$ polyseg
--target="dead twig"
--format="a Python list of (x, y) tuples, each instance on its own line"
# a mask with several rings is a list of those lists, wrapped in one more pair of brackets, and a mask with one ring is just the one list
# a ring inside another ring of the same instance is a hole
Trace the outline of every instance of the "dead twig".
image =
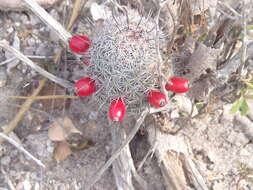
[(149, 112), (149, 110), (147, 107), (141, 114), (136, 123), (134, 127), (131, 131), (129, 135), (128, 135), (126, 139), (123, 143), (114, 153), (111, 157), (99, 170), (95, 172), (95, 175), (91, 178), (90, 182), (91, 180), (90, 184), (83, 188), (83, 189), (87, 190), (91, 189), (96, 182), (100, 179), (103, 174), (111, 165), (118, 157), (121, 153), (124, 148), (129, 144), (138, 131), (145, 118)]
[[(112, 163), (114, 177), (116, 182), (117, 189), (132, 190), (134, 190), (134, 187), (132, 179), (132, 175), (131, 171), (132, 169), (131, 164), (132, 166), (133, 162), (130, 150), (128, 144), (122, 151), (121, 153), (116, 160)], [(121, 129), (114, 126), (113, 127), (112, 125), (111, 130), (113, 145), (113, 151), (117, 150), (117, 145), (121, 143), (125, 140), (126, 136), (125, 130), (123, 128)]]
[(78, 96), (62, 95), (48, 95), (46, 96), (7, 96), (7, 98), (16, 99), (30, 99), (39, 100), (54, 99), (75, 99), (79, 98)]
[(4, 134), (0, 132), (0, 137), (4, 139), (14, 146), (19, 150), (25, 154), (34, 161), (36, 161), (34, 162), (40, 166), (40, 167), (45, 168), (47, 167), (40, 161), (40, 160), (36, 158), (26, 150), (19, 144), (11, 138)]
[(59, 78), (52, 74), (48, 72), (39, 66), (37, 65), (23, 54), (14, 48), (10, 46), (6, 40), (2, 40), (1, 42), (0, 40), (0, 47), (1, 47), (7, 51), (11, 52), (16, 57), (24, 63), (31, 67), (33, 69), (37, 72), (43, 76), (60, 85), (65, 88), (70, 89), (74, 89), (73, 85), (69, 81)]
[[(71, 31), (72, 27), (79, 15), (80, 11), (82, 7), (81, 4), (83, 0), (75, 0), (74, 6), (72, 11), (70, 19), (67, 26), (67, 31)], [(85, 0), (83, 4), (86, 4), (87, 0)]]
[(168, 100), (168, 93), (165, 89), (166, 77), (165, 78), (162, 72), (162, 66), (164, 63), (162, 56), (160, 52), (160, 48), (159, 35), (159, 30), (160, 32), (159, 26), (159, 22), (160, 14), (162, 9), (169, 1), (170, 0), (166, 0), (166, 1), (160, 4), (160, 8), (159, 8), (155, 22), (156, 22), (156, 28), (155, 32), (156, 40), (156, 51), (158, 58), (158, 62), (157, 66), (158, 72), (160, 79), (160, 86), (161, 90), (166, 96), (165, 95), (167, 102)]
[[(3, 132), (6, 136), (7, 135), (16, 128), (19, 122), (24, 116), (27, 111), (30, 107), (34, 100), (32, 99), (27, 99), (24, 103), (19, 111), (12, 121), (4, 128)], [(39, 82), (39, 85), (37, 89), (35, 89), (32, 95), (33, 96), (35, 96), (39, 94), (39, 93), (42, 89), (47, 80), (46, 77)], [(5, 139), (0, 139), (0, 145), (4, 140)]]
[[(118, 189), (130, 190), (134, 190), (134, 186), (133, 184), (132, 177), (136, 178), (135, 179), (143, 189), (147, 189), (147, 184), (145, 180), (137, 173), (133, 160), (130, 149), (129, 145), (126, 145), (119, 156), (113, 163), (113, 171)], [(112, 133), (113, 147), (113, 151), (117, 150), (119, 144), (120, 144), (125, 141), (125, 140), (127, 136), (125, 130), (126, 126), (118, 127), (112, 126), (111, 133)]]
[(158, 143), (159, 142), (155, 141), (154, 144), (152, 144), (148, 151), (142, 160), (137, 168), (137, 171), (140, 171), (144, 164), (148, 158), (152, 158), (155, 151), (157, 149)]
[(155, 152), (165, 183), (166, 189), (170, 190), (171, 189), (175, 190), (188, 189), (205, 190), (209, 190), (203, 178), (197, 169), (190, 156), (188, 152), (189, 148), (184, 138), (179, 136), (170, 135), (170, 134), (163, 133), (159, 130), (156, 130), (155, 126), (151, 126), (147, 128), (148, 130), (148, 139), (150, 143), (156, 142), (158, 144), (156, 147)]
[(241, 58), (241, 63), (238, 69), (238, 71), (239, 75), (243, 77), (243, 78), (245, 77), (247, 73), (244, 69), (246, 61), (247, 47), (248, 44), (247, 39), (247, 16), (246, 12), (247, 6), (247, 0), (243, 0), (243, 8), (242, 12), (243, 24), (243, 30), (242, 34), (243, 32), (242, 47), (241, 57), (240, 60)]
[(61, 40), (66, 44), (68, 44), (68, 40), (70, 39), (72, 35), (57, 21), (49, 14), (45, 11), (45, 9), (41, 7), (38, 3), (33, 0), (23, 0), (26, 4), (29, 9), (36, 15), (49, 27), (56, 32), (56, 33)]
[(228, 4), (227, 3), (218, 1), (217, 3), (220, 5), (225, 7), (229, 10), (236, 16), (240, 18), (243, 16), (239, 13), (232, 7)]

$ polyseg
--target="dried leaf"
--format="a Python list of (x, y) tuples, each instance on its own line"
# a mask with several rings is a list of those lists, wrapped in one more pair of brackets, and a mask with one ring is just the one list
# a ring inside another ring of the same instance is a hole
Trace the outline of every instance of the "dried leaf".
[[(41, 100), (41, 102), (43, 106), (44, 109), (48, 110), (55, 109), (57, 110), (68, 109), (68, 108), (70, 105), (70, 100), (68, 99), (43, 99), (45, 100)], [(49, 84), (44, 88), (42, 89), (39, 95), (41, 96), (54, 95), (64, 95), (66, 94), (65, 89), (57, 85), (53, 84)]]
[(69, 156), (73, 153), (72, 152), (69, 145), (66, 141), (62, 141), (64, 142), (61, 142), (55, 147), (54, 152), (54, 158), (56, 161), (58, 163), (63, 160), (64, 160)]
[(62, 141), (66, 139), (71, 133), (77, 133), (82, 134), (74, 125), (72, 121), (72, 120), (67, 117), (63, 117), (65, 118), (59, 118), (58, 117), (57, 122), (52, 123), (48, 131), (48, 135), (51, 140), (54, 141)]

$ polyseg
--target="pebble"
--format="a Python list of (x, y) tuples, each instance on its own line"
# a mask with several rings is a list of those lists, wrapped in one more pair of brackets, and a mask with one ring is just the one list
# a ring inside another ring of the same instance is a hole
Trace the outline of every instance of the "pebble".
[(11, 33), (15, 30), (11, 27), (7, 29), (6, 32), (10, 34)]
[(98, 116), (98, 112), (96, 112), (92, 111), (91, 113), (90, 111), (89, 118), (91, 120), (97, 120)]
[(24, 54), (27, 55), (35, 55), (36, 47), (34, 46), (30, 47), (25, 47), (23, 51)]
[(4, 154), (5, 150), (3, 145), (0, 145), (0, 156), (1, 158)]
[(1, 165), (5, 165), (6, 166), (10, 164), (11, 160), (9, 156), (5, 156), (1, 158), (0, 161)]
[(36, 46), (36, 40), (33, 38), (29, 38), (27, 41), (27, 42), (29, 46), (29, 47), (34, 46)]
[(51, 55), (51, 52), (53, 52), (53, 48), (51, 47), (46, 43), (41, 43), (36, 50), (36, 53), (34, 54), (44, 56)]

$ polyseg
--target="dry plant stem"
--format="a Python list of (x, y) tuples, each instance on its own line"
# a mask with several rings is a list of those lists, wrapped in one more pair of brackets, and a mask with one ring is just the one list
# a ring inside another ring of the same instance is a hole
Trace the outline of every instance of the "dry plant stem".
[(99, 169), (91, 179), (90, 182), (91, 180), (90, 184), (83, 188), (83, 190), (87, 190), (91, 189), (96, 182), (100, 179), (103, 174), (111, 165), (118, 157), (121, 153), (124, 148), (129, 144), (138, 131), (145, 118), (149, 112), (149, 110), (147, 107), (141, 114), (136, 123), (134, 127), (131, 131), (129, 135), (128, 135), (126, 139), (120, 147), (116, 150), (108, 161)]
[[(82, 7), (81, 4), (83, 0), (75, 0), (74, 6), (72, 12), (70, 19), (67, 26), (67, 31), (71, 31), (72, 27), (79, 15), (80, 11)], [(85, 0), (83, 4), (86, 4), (87, 0)]]
[(186, 142), (184, 137), (176, 136), (168, 134), (163, 133), (159, 130), (156, 130), (155, 126), (150, 126), (146, 129), (148, 129), (148, 139), (150, 143), (157, 142), (158, 144), (156, 147), (155, 152), (165, 183), (166, 189), (171, 190), (171, 189), (176, 190), (194, 189), (195, 190), (209, 190), (203, 178), (197, 169), (191, 158), (189, 154), (189, 150), (190, 148)]
[(69, 89), (73, 89), (73, 85), (69, 81), (59, 78), (52, 74), (48, 72), (42, 68), (37, 65), (32, 61), (20, 52), (14, 48), (10, 46), (6, 40), (2, 40), (1, 42), (0, 40), (0, 47), (1, 47), (10, 52), (14, 54), (15, 58), (16, 57), (23, 62), (29, 66), (37, 72), (43, 76), (47, 78), (65, 88)]
[(152, 144), (148, 151), (142, 160), (137, 168), (137, 171), (140, 171), (144, 164), (148, 158), (152, 158), (155, 151), (158, 145), (157, 141), (155, 141), (154, 144)]
[(9, 96), (6, 98), (17, 99), (31, 99), (38, 100), (53, 99), (76, 99), (80, 97), (76, 96), (62, 95), (49, 95), (47, 96)]
[(162, 72), (162, 66), (164, 63), (164, 62), (161, 55), (160, 50), (159, 33), (159, 21), (160, 15), (162, 8), (170, 1), (168, 0), (164, 1), (166, 2), (161, 3), (156, 19), (156, 33), (155, 31), (156, 35), (156, 50), (159, 62), (158, 60), (158, 71), (160, 79), (160, 85), (162, 93), (164, 93), (167, 101), (168, 103), (168, 94), (166, 90), (165, 89), (165, 83), (166, 83), (164, 79), (165, 78)]
[(56, 32), (56, 33), (61, 40), (66, 44), (68, 44), (69, 37), (70, 39), (72, 35), (57, 21), (49, 14), (45, 11), (45, 9), (41, 7), (38, 3), (33, 0), (24, 0), (24, 1), (29, 9), (36, 15), (49, 27)]
[[(166, 6), (171, 17), (173, 25), (173, 32), (171, 36), (171, 39), (168, 45), (167, 52), (170, 52), (173, 46), (175, 38), (176, 32), (176, 19), (174, 14), (168, 4), (167, 6)], [(166, 63), (168, 61), (167, 59)]]
[[(127, 190), (134, 190), (133, 182), (132, 179), (131, 166), (133, 162), (130, 151), (129, 146), (130, 145), (126, 145), (122, 150), (120, 154), (117, 159), (113, 162), (112, 167), (113, 165), (113, 172), (116, 183), (117, 188), (118, 190), (122, 189)], [(122, 129), (117, 126), (112, 125), (111, 130), (113, 146), (113, 151), (117, 150), (117, 145), (122, 143), (126, 138), (126, 134), (123, 127)]]
[[(4, 128), (3, 133), (7, 135), (16, 128), (19, 122), (24, 116), (27, 111), (30, 107), (34, 100), (32, 99), (27, 99), (24, 103), (19, 111), (11, 122)], [(33, 96), (35, 96), (39, 94), (39, 93), (42, 89), (47, 80), (46, 77), (39, 82), (39, 85), (37, 89), (35, 89), (32, 95)], [(5, 140), (1, 139), (0, 139), (0, 144)]]
[(165, 112), (169, 110), (170, 106), (168, 105), (165, 106), (161, 108), (158, 108), (150, 107), (150, 109), (149, 113), (151, 114), (161, 112)]
[[(118, 189), (130, 190), (135, 188), (134, 187), (132, 181), (132, 177), (136, 178), (135, 179), (143, 189), (147, 189), (147, 184), (145, 180), (143, 180), (141, 176), (139, 176), (134, 165), (134, 164), (129, 146), (130, 145), (126, 145), (119, 156), (113, 163), (113, 171)], [(112, 126), (112, 131), (113, 147), (113, 151), (117, 149), (117, 145), (118, 145), (125, 141), (126, 137), (125, 127), (123, 125), (122, 127)]]
[[(29, 58), (34, 59), (45, 59), (52, 58), (52, 56), (38, 56), (34, 55), (36, 56), (30, 55), (25, 55)], [(6, 60), (0, 63), (0, 65), (4, 65), (10, 63), (8, 62), (13, 62), (11, 61), (18, 59), (16, 57), (12, 57), (12, 58)]]
[(243, 16), (240, 14), (233, 8), (228, 4), (227, 3), (218, 1), (217, 3), (221, 5), (226, 7), (228, 9), (236, 16), (240, 18)]
[(36, 158), (26, 150), (19, 144), (13, 140), (13, 139), (2, 133), (0, 133), (0, 137), (4, 139), (14, 146), (19, 150), (25, 154), (34, 161), (36, 161), (34, 162), (40, 166), (40, 167), (45, 168), (47, 167), (40, 161), (40, 160)]
[(247, 47), (247, 23), (246, 8), (247, 10), (246, 3), (247, 5), (247, 0), (243, 0), (243, 8), (242, 12), (243, 24), (243, 35), (242, 46), (241, 59), (241, 63), (238, 69), (239, 74), (244, 78), (246, 76), (246, 72), (244, 70), (245, 65), (246, 61)]

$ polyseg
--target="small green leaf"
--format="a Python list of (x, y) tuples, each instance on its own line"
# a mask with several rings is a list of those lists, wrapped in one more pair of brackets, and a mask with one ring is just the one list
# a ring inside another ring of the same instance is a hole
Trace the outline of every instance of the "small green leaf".
[(253, 88), (247, 88), (248, 93), (249, 92), (253, 92)]
[(249, 112), (249, 110), (250, 112), (249, 107), (245, 99), (243, 97), (243, 101), (241, 106), (240, 109), (241, 116), (246, 116)]
[(253, 30), (253, 25), (248, 25), (247, 28), (247, 30)]
[(196, 108), (199, 110), (204, 107), (205, 103), (203, 102), (198, 102), (196, 103), (195, 104)]
[(239, 36), (239, 39), (243, 39), (244, 38), (244, 34), (242, 32)]
[(252, 99), (253, 101), (253, 95), (246, 95), (245, 98), (248, 99)]
[(207, 34), (205, 33), (201, 35), (197, 40), (199, 42), (201, 42), (205, 40), (207, 36)]
[(246, 83), (248, 88), (253, 88), (253, 83), (248, 82), (244, 82)]
[(235, 101), (230, 110), (230, 114), (234, 114), (239, 110), (243, 103), (244, 98), (243, 97), (242, 95), (240, 98)]

